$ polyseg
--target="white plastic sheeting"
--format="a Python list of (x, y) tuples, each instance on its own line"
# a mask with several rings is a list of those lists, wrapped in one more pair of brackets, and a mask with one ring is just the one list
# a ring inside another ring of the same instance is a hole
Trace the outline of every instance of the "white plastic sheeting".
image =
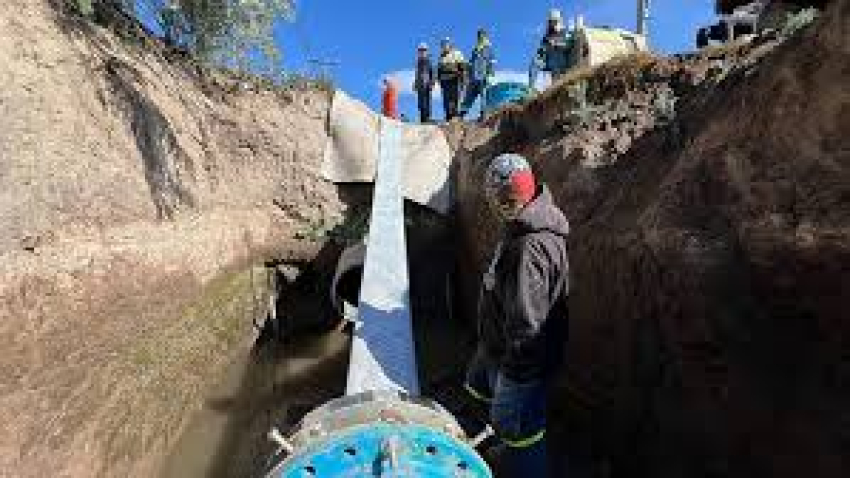
[(419, 392), (419, 387), (409, 302), (409, 281), (405, 237), (404, 215), (401, 186), (406, 164), (401, 160), (410, 145), (403, 140), (403, 127), (399, 122), (381, 119), (379, 155), (362, 283), (360, 293), (357, 318), (352, 344), (345, 395), (354, 395), (362, 392), (384, 390), (400, 390), (416, 396)]
[(332, 103), (329, 121), (329, 139), (324, 152), (322, 174), (325, 179), (336, 183), (373, 182), (376, 174), (381, 122), (392, 123), (398, 131), (398, 159), (402, 164), (402, 194), (408, 199), (444, 214), (451, 208), (450, 173), (452, 152), (442, 130), (438, 126), (402, 123), (386, 119), (371, 111), (365, 104), (349, 97), (341, 91), (336, 91)]

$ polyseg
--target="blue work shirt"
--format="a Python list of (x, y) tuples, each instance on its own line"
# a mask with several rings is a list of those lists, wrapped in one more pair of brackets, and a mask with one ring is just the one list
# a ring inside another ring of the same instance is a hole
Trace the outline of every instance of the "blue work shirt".
[(472, 51), (469, 62), (470, 76), (470, 81), (481, 82), (485, 81), (487, 77), (493, 75), (494, 54), (490, 42), (476, 46)]

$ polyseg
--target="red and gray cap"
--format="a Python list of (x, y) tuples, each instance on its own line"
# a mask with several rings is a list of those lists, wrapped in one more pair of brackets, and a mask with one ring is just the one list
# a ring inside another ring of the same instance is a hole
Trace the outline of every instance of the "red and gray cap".
[(536, 184), (532, 170), (528, 162), (523, 156), (512, 153), (498, 155), (490, 164), (485, 173), (485, 187), (490, 193), (503, 194), (510, 191), (514, 197), (524, 202), (530, 201), (534, 196), (536, 189)]

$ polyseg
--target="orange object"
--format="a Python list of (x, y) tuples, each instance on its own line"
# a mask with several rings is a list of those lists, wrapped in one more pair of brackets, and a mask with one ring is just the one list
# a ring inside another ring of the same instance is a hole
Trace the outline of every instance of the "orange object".
[(396, 87), (392, 81), (388, 79), (384, 79), (384, 88), (382, 100), (382, 109), (383, 115), (394, 119), (398, 119), (398, 92)]

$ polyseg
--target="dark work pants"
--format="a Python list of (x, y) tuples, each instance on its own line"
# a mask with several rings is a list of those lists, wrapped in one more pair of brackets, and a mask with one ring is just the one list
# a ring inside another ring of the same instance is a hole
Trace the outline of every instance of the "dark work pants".
[(432, 92), (431, 88), (424, 88), (417, 90), (418, 107), (420, 115), (420, 123), (426, 123), (430, 122), (431, 118), (431, 100)]
[(483, 117), (484, 107), (484, 102), (485, 82), (482, 80), (473, 80), (468, 83), (464, 100), (461, 109), (461, 114), (462, 116), (466, 115), (471, 108), (476, 99), (481, 95), (481, 111)]
[(495, 367), (487, 363), (479, 349), (468, 367), (466, 380), (464, 387), (473, 396), (489, 407), (490, 421), (497, 435), (506, 446), (500, 460), (506, 477), (523, 477), (548, 478), (549, 474), (546, 433), (547, 395), (547, 385), (543, 379), (524, 382), (514, 381), (503, 374)]
[(442, 96), (446, 121), (450, 121), (454, 117), (458, 116), (458, 105), (460, 93), (460, 83), (459, 79), (451, 80), (441, 81)]

